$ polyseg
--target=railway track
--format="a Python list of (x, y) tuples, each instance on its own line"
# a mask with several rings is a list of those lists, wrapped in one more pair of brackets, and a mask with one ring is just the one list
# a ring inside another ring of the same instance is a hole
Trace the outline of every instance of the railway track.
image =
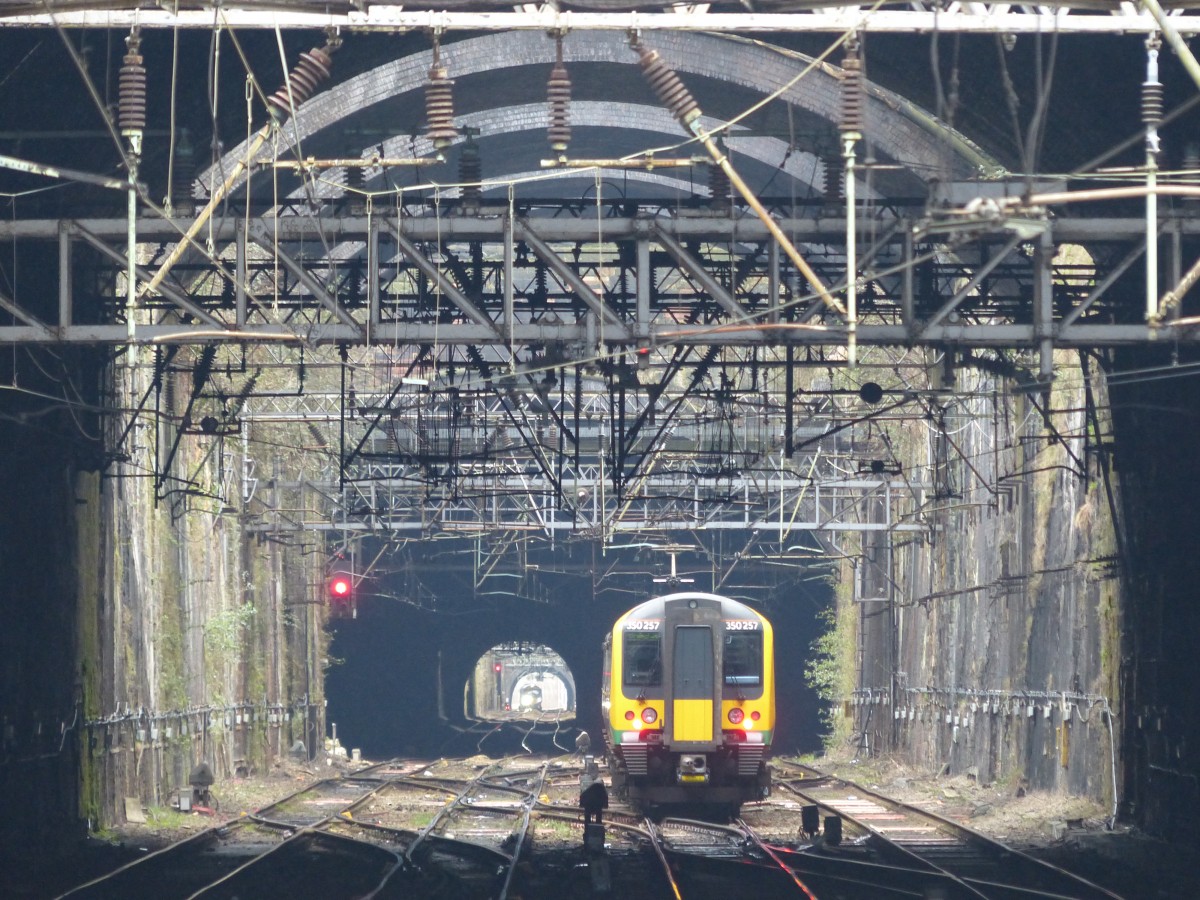
[(646, 818), (644, 826), (671, 893), (678, 900), (692, 900), (699, 897), (728, 897), (731, 878), (743, 896), (758, 894), (775, 898), (792, 897), (817, 900), (817, 896), (782, 856), (741, 818), (729, 825), (682, 818), (666, 818), (657, 823)]
[[(330, 861), (342, 856), (354, 857), (358, 873), (395, 864), (396, 856), (342, 845), (335, 835), (321, 835), (321, 828), (339, 814), (350, 811), (384, 785), (391, 763), (367, 768), (346, 778), (324, 780), (311, 784), (252, 814), (202, 832), (120, 868), (110, 874), (76, 888), (63, 896), (75, 900), (98, 898), (153, 896), (168, 899), (220, 895), (219, 886), (240, 882), (254, 862), (270, 857), (270, 866), (293, 857)], [(331, 872), (332, 878), (356, 880), (356, 873)], [(325, 877), (319, 872), (307, 871), (306, 877), (320, 882)]]
[[(943, 900), (1120, 900), (1108, 891), (988, 839), (954, 822), (895, 802), (855, 784), (790, 764), (775, 763), (777, 792), (794, 802), (748, 804), (732, 823), (668, 817), (655, 822), (617, 804), (605, 813), (603, 846), (586, 846), (582, 812), (576, 805), (582, 766), (576, 757), (533, 761), (521, 756), (492, 761), (440, 760), (434, 763), (386, 763), (314, 783), (252, 813), (200, 833), (63, 895), (74, 900), (120, 897), (191, 898), (292, 897), (460, 900), (538, 900), (603, 892), (628, 900), (703, 900), (738, 896), (824, 900), (939, 898)], [(840, 841), (826, 833), (805, 835), (797, 801), (839, 821)]]
[[(547, 763), (531, 770), (524, 759), (518, 768), (511, 759), (496, 762), (471, 779), (428, 775), (432, 766), (381, 764), (343, 777), (321, 780), (235, 821), (206, 830), (62, 895), (75, 900), (123, 897), (187, 898), (286, 897), (358, 898), (427, 897), (506, 899), (512, 889), (516, 864), (527, 844), (532, 812), (546, 780)], [(401, 826), (396, 820), (396, 810), (404, 809), (410, 818), (414, 795), (432, 792), (439, 796), (438, 811), (422, 829)], [(445, 793), (455, 790), (453, 802), (445, 803)]]
[(840, 857), (860, 879), (895, 873), (896, 882), (915, 889), (940, 891), (943, 897), (975, 900), (1019, 900), (1023, 898), (1051, 898), (1063, 900), (1121, 900), (1117, 895), (1076, 875), (1000, 843), (957, 822), (886, 797), (860, 785), (796, 764), (776, 764), (776, 786), (819, 810), (821, 820), (836, 817), (840, 838), (827, 827), (808, 853), (786, 855), (797, 866), (811, 865), (815, 872), (829, 873), (837, 868), (829, 862)]

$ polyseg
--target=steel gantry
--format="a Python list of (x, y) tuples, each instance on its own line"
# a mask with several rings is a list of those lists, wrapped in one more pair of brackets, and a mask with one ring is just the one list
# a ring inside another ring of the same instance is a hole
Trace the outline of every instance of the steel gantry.
[[(947, 365), (976, 353), (1046, 390), (1058, 350), (1198, 340), (1185, 306), (1200, 190), (1185, 174), (1158, 173), (1153, 161), (1093, 188), (1033, 176), (1009, 177), (994, 157), (944, 122), (862, 77), (859, 38), (873, 31), (1104, 32), (1194, 34), (1197, 22), (1182, 12), (1103, 3), (1025, 7), (954, 4), (891, 10), (815, 5), (783, 14), (769, 1), (759, 13), (702, 12), (430, 11), (379, 4), (294, 4), (286, 11), (239, 4), (55, 9), (0, 6), (0, 26), (132, 28), (123, 78), (140, 67), (141, 30), (204, 25), (219, 43), (238, 28), (312, 28), (323, 36), (270, 97), (247, 68), (245, 129), (208, 167), (157, 204), (142, 182), (143, 128), (120, 154), (128, 179), (93, 176), (3, 156), (5, 169), (84, 181), (122, 194), (127, 216), (4, 219), (0, 236), (17, 258), (41, 261), (35, 285), (20, 280), (0, 302), (0, 344), (39, 347), (101, 345), (112, 349), (143, 402), (170, 404), (178, 377), (192, 380), (173, 438), (156, 426), (161, 489), (182, 435), (214, 442), (302, 423), (314, 443), (282, 442), (306, 460), (280, 459), (268, 478), (244, 465), (240, 508), (253, 530), (534, 531), (547, 535), (731, 529), (784, 536), (795, 530), (925, 530), (920, 509), (947, 489), (948, 450), (925, 466), (936, 477), (904, 478), (905, 466), (872, 444), (879, 416), (912, 414), (942, 424), (947, 409), (919, 377), (888, 401), (859, 363), (876, 350), (885, 369), (909, 353)], [(425, 32), (434, 44), (367, 66), (322, 90), (342, 43), (371, 30)], [(838, 33), (820, 58), (738, 36), (763, 31)], [(1146, 143), (1156, 148), (1162, 89), (1148, 63)], [(802, 367), (849, 372), (840, 384), (815, 389)], [(122, 81), (127, 119), (146, 97)], [(571, 81), (590, 85), (586, 97), (569, 105)], [(864, 390), (856, 410), (836, 400)]]
[[(218, 249), (212, 262), (185, 261), (142, 303), (134, 329), (135, 341), (148, 344), (284, 341), (298, 346), (432, 344), (489, 348), (492, 363), (516, 362), (524, 350), (549, 361), (626, 352), (664, 353), (679, 345), (845, 346), (846, 319), (821, 303), (758, 221), (621, 200), (596, 211), (560, 203), (529, 203), (516, 215), (486, 207), (479, 215), (433, 214), (420, 207), (397, 215), (300, 217), (224, 221), (211, 230)], [(1013, 216), (973, 217), (961, 207), (931, 216), (895, 205), (873, 212), (859, 260), (857, 342), (873, 346), (1068, 347), (1133, 345), (1161, 338), (1193, 344), (1200, 334), (1191, 322), (1146, 321), (1141, 296), (1111, 288), (1144, 252), (1144, 221), (1134, 217), (1056, 218), (1014, 196)], [(0, 324), (0, 343), (121, 345), (129, 340), (124, 292), (124, 220), (0, 221), (0, 241), (22, 245), (58, 243), (58, 307), (49, 314), (3, 297), (10, 323)], [(845, 285), (844, 218), (819, 213), (780, 221), (825, 282)], [(1179, 248), (1200, 231), (1200, 221), (1183, 208), (1162, 216), (1161, 237), (1169, 271), (1188, 264)], [(151, 271), (181, 226), (177, 221), (149, 219), (138, 223), (143, 257), (139, 278)], [(1081, 245), (1086, 254), (1054, 260), (1063, 244)], [(988, 193), (995, 185), (968, 186)]]
[[(1159, 29), (1147, 6), (1126, 0), (1082, 0), (1033, 4), (955, 2), (944, 4), (909, 2), (901, 9), (819, 0), (760, 0), (749, 13), (743, 4), (613, 4), (615, 12), (596, 12), (592, 3), (576, 9), (568, 2), (517, 8), (499, 0), (474, 0), (471, 11), (453, 8), (457, 4), (396, 4), (359, 2), (309, 2), (294, 0), (284, 8), (261, 8), (260, 4), (231, 2), (186, 4), (171, 9), (160, 4), (69, 4), (60, 9), (24, 2), (7, 3), (11, 10), (0, 9), (0, 26), (93, 28), (166, 27), (212, 29), (215, 17), (228, 28), (338, 28), (350, 31), (400, 31), (404, 30), (483, 31), (646, 30), (776, 33), (848, 30), (911, 33), (935, 31), (1021, 34), (1035, 31), (1069, 33), (1143, 33)], [(1180, 0), (1166, 0), (1154, 6), (1168, 11), (1182, 34), (1200, 31), (1200, 20), (1186, 14), (1192, 5)]]
[[(413, 384), (383, 399), (357, 395), (349, 412), (341, 395), (278, 396), (249, 404), (238, 415), (242, 441), (273, 426), (306, 424), (313, 434), (327, 434), (328, 464), (323, 473), (307, 480), (242, 478), (242, 506), (251, 530), (275, 533), (322, 531), (464, 534), (517, 531), (540, 533), (544, 539), (578, 536), (608, 541), (623, 533), (657, 534), (678, 531), (745, 531), (776, 542), (808, 532), (925, 532), (931, 528), (921, 511), (935, 493), (931, 485), (909, 475), (872, 434), (882, 420), (923, 417), (922, 398), (907, 394), (874, 410), (849, 392), (804, 394), (799, 418), (770, 392), (777, 373), (752, 391), (737, 376), (718, 377), (719, 388), (682, 392), (658, 405), (662, 393), (633, 387), (615, 390), (605, 378), (564, 376), (572, 383), (560, 390), (511, 378), (475, 390)], [(889, 516), (881, 520), (865, 514), (864, 502), (871, 497), (887, 498)], [(338, 434), (353, 436), (337, 451)]]

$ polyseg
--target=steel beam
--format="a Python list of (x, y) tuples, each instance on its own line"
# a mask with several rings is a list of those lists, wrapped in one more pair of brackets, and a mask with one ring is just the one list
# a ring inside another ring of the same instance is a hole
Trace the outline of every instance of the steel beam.
[(438, 290), (457, 307), (474, 323), (487, 329), (492, 338), (499, 338), (503, 343), (503, 337), (496, 325), (476, 304), (449, 281), (439, 268), (432, 263), (407, 236), (408, 220), (404, 220), (404, 233), (394, 222), (387, 220), (386, 225), (404, 255), (411, 261), (436, 285)]
[[(1161, 28), (1153, 17), (1128, 4), (1081, 1), (1017, 7), (1007, 4), (956, 4), (949, 8), (935, 10), (932, 4), (911, 4), (919, 8), (903, 10), (869, 10), (857, 5), (808, 0), (789, 13), (714, 13), (682, 9), (668, 13), (559, 11), (548, 5), (527, 12), (416, 11), (389, 4), (341, 4), (283, 9), (260, 9), (257, 4), (220, 3), (174, 12), (164, 8), (132, 8), (118, 3), (107, 9), (68, 9), (52, 12), (0, 16), (0, 27), (50, 27), (120, 29), (189, 28), (212, 30), (215, 21), (230, 29), (294, 29), (362, 31), (485, 32), (532, 30), (553, 34), (571, 31), (693, 31), (739, 33), (851, 32), (856, 33), (970, 33), (1147, 34)], [(1200, 16), (1180, 15), (1170, 19), (1177, 35), (1200, 34)]]
[[(607, 334), (610, 329), (616, 329), (618, 333), (613, 335), (614, 339), (625, 341), (630, 337), (620, 319), (600, 295), (591, 289), (586, 283), (533, 229), (528, 222), (518, 220), (514, 226), (515, 235), (519, 240), (523, 240), (559, 279), (574, 292), (585, 305), (600, 317)], [(596, 237), (593, 225), (592, 237)]]
[(33, 329), (47, 340), (54, 340), (55, 336), (47, 324), (43, 322), (31, 313), (23, 309), (16, 303), (0, 293), (0, 307), (14, 317), (24, 323), (24, 326)]
[[(387, 323), (372, 330), (373, 344), (435, 343), (459, 346), (579, 345), (587, 340), (587, 323), (558, 324), (524, 323), (513, 327), (511, 334), (500, 334), (495, 326), (470, 323), (405, 323)], [(829, 347), (845, 345), (845, 328), (833, 326), (790, 327), (788, 322), (771, 329), (752, 325), (680, 325), (658, 322), (649, 331), (648, 340), (655, 348), (676, 345), (776, 346), (782, 343)], [(363, 327), (331, 323), (322, 327), (319, 334), (302, 334), (284, 324), (250, 324), (238, 329), (200, 325), (158, 323), (138, 326), (137, 343), (277, 342), (318, 345), (361, 344), (365, 339)], [(1029, 347), (1037, 344), (1042, 334), (1031, 324), (956, 323), (929, 328), (918, 343), (936, 347), (948, 342), (964, 347)], [(62, 326), (49, 334), (31, 325), (0, 326), (0, 343), (127, 344), (129, 339), (123, 324)], [(1138, 323), (1073, 325), (1055, 337), (1055, 347), (1084, 348), (1146, 344), (1161, 340), (1161, 329)], [(912, 344), (905, 324), (860, 324), (857, 332), (859, 346), (898, 346)], [(1172, 340), (1185, 344), (1200, 343), (1200, 334), (1188, 333), (1173, 335)], [(606, 343), (620, 343), (613, 335), (605, 334)]]
[(693, 258), (690, 253), (669, 234), (656, 228), (654, 238), (668, 253), (691, 277), (697, 281), (704, 291), (736, 320), (744, 322), (751, 321), (742, 307), (730, 293), (711, 276), (701, 263)]
[[(649, 237), (657, 230), (678, 240), (766, 242), (770, 234), (758, 219), (711, 216), (661, 216), (653, 221), (635, 216), (606, 216), (601, 236), (594, 219), (559, 217), (539, 218), (536, 223), (537, 236), (544, 242), (617, 242)], [(414, 241), (503, 241), (503, 216), (404, 216), (403, 235)], [(101, 239), (124, 239), (128, 219), (123, 218), (0, 219), (0, 241), (56, 239), (62, 228), (78, 225)], [(1145, 218), (1100, 216), (1093, 218), (1056, 217), (1049, 225), (1057, 243), (1144, 240)], [(796, 216), (779, 219), (779, 224), (800, 243), (841, 244), (845, 231), (845, 217)], [(346, 216), (322, 213), (320, 232), (332, 245), (348, 241), (366, 242), (372, 221), (384, 221), (394, 232), (394, 216)], [(178, 241), (183, 221), (147, 216), (138, 219), (138, 237), (148, 244)], [(314, 238), (314, 220), (307, 216), (283, 216), (271, 222), (270, 231), (282, 244)], [(1184, 237), (1200, 236), (1200, 216), (1164, 216), (1165, 227), (1177, 228)], [(221, 245), (236, 239), (239, 216), (212, 222), (214, 244)], [(882, 209), (875, 217), (878, 229), (916, 223), (921, 211), (914, 209), (901, 217)], [(267, 228), (264, 218), (252, 218), (252, 223)], [(546, 204), (546, 212), (562, 209), (558, 206)], [(645, 205), (648, 212), (655, 211), (654, 205)]]
[(303, 265), (282, 249), (264, 227), (256, 225), (251, 227), (248, 234), (249, 239), (266, 251), (279, 261), (322, 307), (334, 315), (337, 320), (354, 332), (356, 342), (365, 339), (365, 328), (337, 302), (336, 293), (331, 294), (328, 288), (308, 272)]
[[(193, 316), (210, 328), (225, 328), (227, 325), (204, 309), (182, 290), (164, 282), (158, 285), (157, 292), (185, 312)], [(127, 263), (127, 256), (77, 223), (72, 230), (87, 243), (116, 264), (123, 266)], [(136, 266), (135, 271), (138, 279), (144, 282), (151, 278), (151, 274), (144, 267)]]

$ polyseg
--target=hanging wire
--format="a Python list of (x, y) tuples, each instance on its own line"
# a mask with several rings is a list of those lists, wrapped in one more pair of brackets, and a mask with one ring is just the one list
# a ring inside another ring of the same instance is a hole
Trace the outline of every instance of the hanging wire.
[[(509, 368), (511, 372), (515, 367), (516, 356), (514, 330), (515, 326), (515, 296), (513, 306), (508, 311), (511, 315), (507, 324), (509, 333)], [(515, 228), (515, 186), (511, 183), (507, 187), (508, 210), (509, 229)], [(515, 287), (510, 284), (505, 284), (505, 292), (511, 294)], [(512, 238), (511, 231), (507, 238), (511, 242)]]
[[(209, 198), (217, 194), (218, 176), (222, 184), (226, 177), (224, 162), (226, 157), (218, 152), (220, 131), (218, 117), (219, 110), (220, 56), (220, 45), (222, 29), (220, 6), (216, 5), (214, 9), (214, 22), (210, 45), (211, 51), (208, 55), (208, 80), (211, 136), (210, 151), (212, 162), (210, 173)], [(210, 219), (206, 249), (210, 254), (214, 246), (213, 225)]]
[(436, 243), (434, 250), (437, 259), (435, 270), (437, 277), (433, 279), (435, 295), (434, 321), (433, 360), (435, 367), (439, 348), (439, 334), (441, 297), (442, 265), (442, 249), (441, 230), (442, 226), (441, 213), (441, 187), (435, 187), (434, 194), (435, 225)]
[[(603, 222), (601, 197), (602, 191), (602, 172), (598, 167), (595, 171), (595, 202), (597, 229), (597, 273), (600, 286), (599, 299), (601, 307), (606, 306), (605, 283), (602, 264), (603, 256)], [(602, 356), (604, 352), (604, 335), (605, 315), (598, 315), (598, 354)]]
[[(394, 211), (398, 229), (403, 230), (403, 187), (397, 187), (395, 191), (395, 207)], [(399, 290), (399, 271), (398, 267), (392, 282), (393, 308), (393, 317), (397, 319), (395, 307), (399, 307), (399, 301), (396, 295)], [(400, 329), (396, 328), (394, 332), (393, 341), (393, 351), (398, 357), (399, 353), (399, 339)]]
[(177, 94), (179, 48), (179, 39), (180, 33), (178, 23), (173, 30), (171, 77), (169, 100), (169, 134), (168, 157), (167, 192), (164, 202), (164, 207), (170, 213), (174, 213), (175, 169), (176, 138)]

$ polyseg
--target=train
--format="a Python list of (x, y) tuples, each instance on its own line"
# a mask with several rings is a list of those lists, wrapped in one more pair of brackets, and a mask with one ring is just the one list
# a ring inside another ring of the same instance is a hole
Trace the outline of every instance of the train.
[(744, 803), (769, 797), (771, 784), (767, 762), (775, 728), (774, 634), (770, 621), (751, 607), (732, 599), (708, 593), (681, 592), (648, 600), (620, 615), (605, 638), (602, 701), (603, 730), (612, 789), (635, 806), (650, 810), (675, 806), (701, 807), (733, 814)]

